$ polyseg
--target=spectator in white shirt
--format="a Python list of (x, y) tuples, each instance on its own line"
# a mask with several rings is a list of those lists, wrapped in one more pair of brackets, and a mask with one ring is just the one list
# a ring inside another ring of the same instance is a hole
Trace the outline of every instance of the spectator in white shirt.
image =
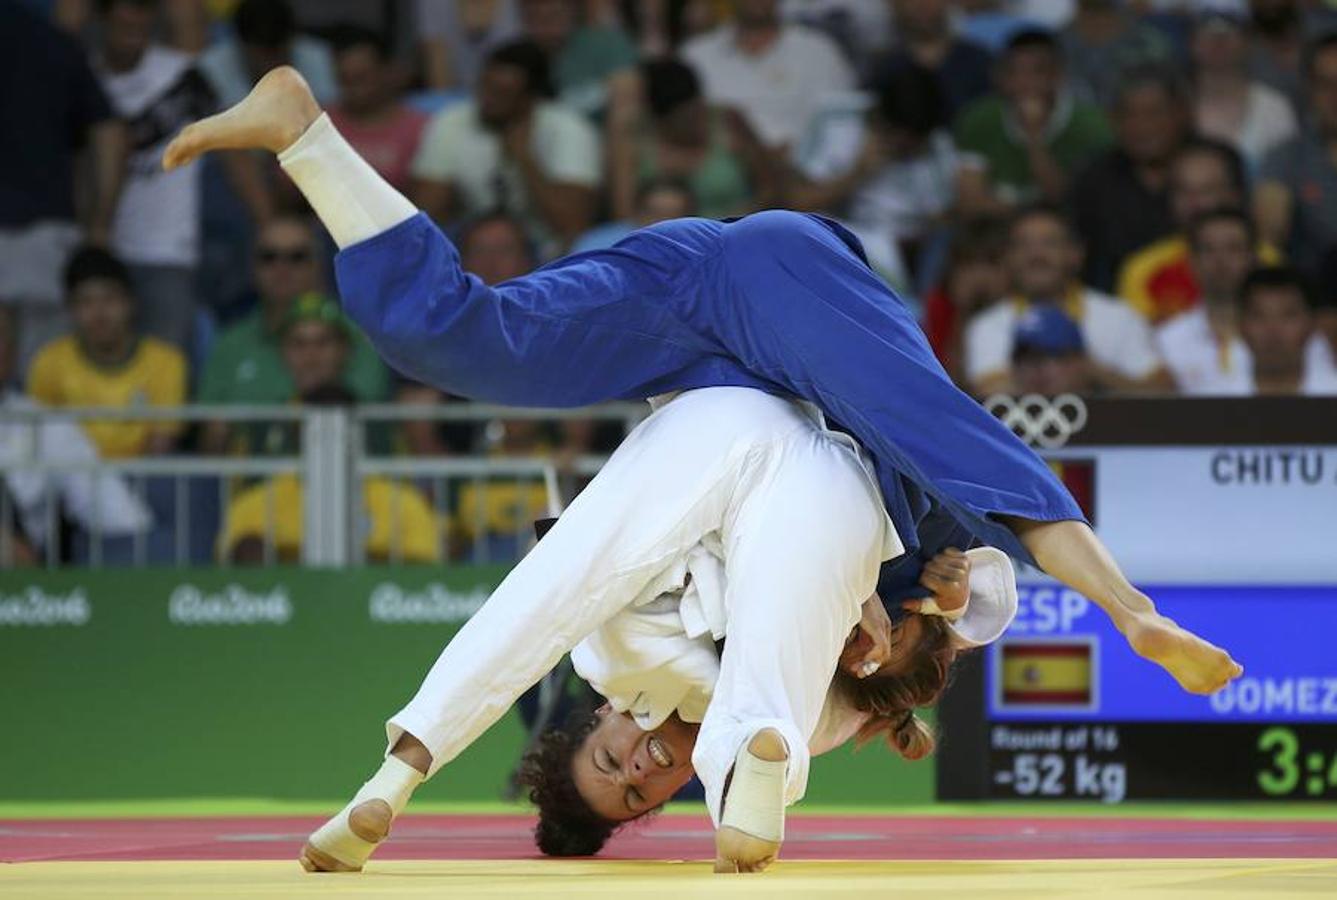
[(772, 148), (794, 148), (825, 101), (855, 88), (855, 74), (835, 43), (826, 35), (803, 26), (783, 24), (776, 0), (735, 0), (733, 22), (685, 42), (680, 55), (702, 76), (706, 98), (712, 103), (733, 106), (744, 115), (763, 143)]
[(412, 167), (415, 182), (414, 199), (418, 206), (442, 224), (500, 209), (519, 217), (541, 238), (548, 256), (565, 247), (592, 224), (602, 168), (599, 135), (581, 116), (549, 100), (553, 93), (546, 57), (536, 45), (522, 40), (499, 47), (487, 57), (473, 101), (455, 105), (438, 114), (428, 125)]
[(102, 47), (96, 59), (96, 72), (118, 115), (127, 123), (130, 140), (129, 160), (119, 205), (113, 224), (112, 247), (129, 266), (139, 303), (143, 331), (166, 340), (185, 352), (190, 351), (195, 323), (196, 273), (200, 260), (201, 164), (197, 162), (166, 173), (160, 159), (169, 139), (187, 124), (215, 111), (214, 93), (187, 54), (151, 41), (158, 14), (156, 0), (111, 0), (102, 4)]
[(1330, 367), (1314, 364), (1309, 350), (1315, 331), (1313, 311), (1306, 287), (1297, 274), (1283, 267), (1268, 267), (1254, 270), (1246, 280), (1240, 295), (1240, 333), (1252, 356), (1252, 371), (1223, 382), (1218, 393), (1226, 395), (1282, 395), (1337, 396), (1337, 371)]
[[(1201, 289), (1202, 304), (1162, 325), (1156, 332), (1157, 345), (1182, 394), (1209, 395), (1241, 391), (1240, 380), (1247, 382), (1252, 365), (1251, 354), (1240, 333), (1238, 312), (1241, 287), (1258, 264), (1256, 231), (1249, 217), (1239, 209), (1227, 207), (1208, 212), (1191, 221), (1187, 234), (1190, 264)], [(1309, 339), (1305, 350), (1307, 367), (1317, 371), (1333, 369), (1332, 349), (1317, 331)]]
[(966, 379), (971, 390), (980, 396), (1000, 392), (1015, 393), (1017, 388), (1012, 363), (1015, 328), (1020, 317), (1032, 306), (1048, 305), (1057, 307), (1079, 324), (1089, 357), (1093, 387), (1109, 391), (1146, 391), (1166, 388), (1171, 382), (1155, 350), (1149, 325), (1138, 313), (1122, 301), (1086, 287), (1077, 279), (1083, 263), (1083, 251), (1064, 215), (1050, 206), (1031, 206), (1014, 215), (1009, 228), (1005, 261), (1013, 293), (976, 316), (967, 326), (964, 342)]
[(1200, 305), (1171, 319), (1156, 330), (1157, 346), (1173, 376), (1180, 392), (1191, 395), (1211, 394), (1222, 378), (1230, 378), (1249, 368), (1248, 351), (1238, 334), (1237, 305), (1240, 288), (1257, 263), (1256, 232), (1248, 216), (1235, 207), (1224, 207), (1199, 216), (1190, 223), (1186, 232), (1190, 264), (1201, 291)]

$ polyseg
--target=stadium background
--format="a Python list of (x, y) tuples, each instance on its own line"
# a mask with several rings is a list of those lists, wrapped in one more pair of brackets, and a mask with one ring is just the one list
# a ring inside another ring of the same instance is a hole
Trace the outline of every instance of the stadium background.
[[(1130, 689), (1094, 625), (1063, 636), (1102, 649), (1073, 669), (1026, 662), (1029, 633), (1011, 660), (981, 653), (948, 696), (942, 756), (912, 766), (877, 748), (839, 751), (814, 762), (809, 804), (880, 811), (954, 799), (1101, 799), (1066, 780), (1058, 793), (999, 788), (1016, 757), (990, 751), (991, 727), (1023, 720), (1147, 725), (1168, 747), (1197, 740), (1195, 725), (1247, 731), (1247, 747), (1182, 797), (1298, 801), (1319, 816), (1337, 796), (1337, 711), (1321, 699), (1337, 668), (1322, 652), (1337, 571), (1337, 9), (1321, 0), (734, 0), (306, 0), (0, 0), (0, 123), (0, 569), (0, 818), (107, 810), (322, 810), (345, 796), (381, 748), (382, 722), (530, 540), (531, 523), (574, 495), (644, 410), (628, 406), (555, 415), (473, 406), (391, 373), (338, 313), (330, 242), (272, 160), (244, 153), (216, 156), (172, 179), (155, 169), (164, 142), (186, 121), (239, 99), (265, 67), (296, 64), (357, 148), (456, 238), (468, 268), (493, 283), (568, 251), (608, 246), (633, 228), (681, 214), (724, 216), (775, 206), (816, 210), (845, 220), (920, 319), (948, 373), (1046, 454), (1137, 583), (1163, 587), (1217, 635), (1290, 706), (1174, 707), (1169, 679)], [(421, 794), (428, 807), (498, 809), (526, 733), (514, 712)], [(1276, 748), (1256, 745), (1269, 727), (1294, 729), (1304, 769), (1284, 790), (1263, 790)], [(1140, 749), (1126, 760), (1128, 784), (1165, 784), (1169, 755)], [(1235, 614), (1268, 616), (1297, 625), (1286, 634), (1214, 623), (1212, 597)], [(1036, 710), (999, 709), (994, 688), (1040, 703)], [(1307, 707), (1297, 697), (1305, 678), (1320, 692)], [(1029, 597), (1049, 587), (1024, 573)]]

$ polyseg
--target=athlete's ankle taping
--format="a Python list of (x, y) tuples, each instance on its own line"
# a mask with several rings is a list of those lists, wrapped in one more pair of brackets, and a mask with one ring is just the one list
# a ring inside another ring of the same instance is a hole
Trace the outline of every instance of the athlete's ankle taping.
[(760, 839), (778, 842), (784, 839), (784, 813), (785, 783), (788, 760), (769, 761), (760, 759), (752, 755), (745, 744), (736, 758), (721, 820), (721, 827), (731, 827)]

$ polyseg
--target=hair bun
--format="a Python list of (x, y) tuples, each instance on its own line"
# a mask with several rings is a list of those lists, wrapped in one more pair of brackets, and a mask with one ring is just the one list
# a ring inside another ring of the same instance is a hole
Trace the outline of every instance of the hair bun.
[(932, 753), (937, 745), (933, 729), (910, 710), (909, 716), (895, 727), (890, 737), (893, 748), (905, 759), (913, 761), (921, 759)]

